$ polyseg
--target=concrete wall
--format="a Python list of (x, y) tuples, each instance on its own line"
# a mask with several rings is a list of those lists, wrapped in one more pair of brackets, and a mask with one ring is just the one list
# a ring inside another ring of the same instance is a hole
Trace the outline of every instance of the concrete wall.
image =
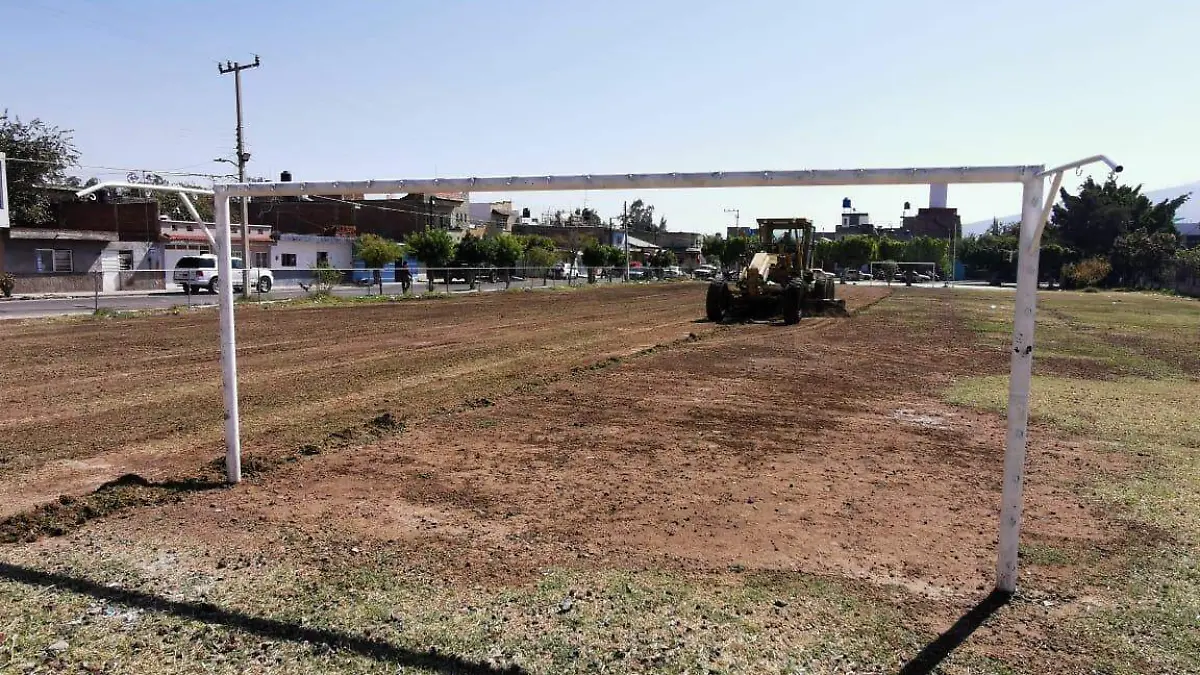
[[(277, 284), (293, 284), (301, 282), (307, 283), (312, 277), (312, 270), (316, 266), (319, 252), (327, 252), (330, 266), (338, 269), (347, 270), (353, 268), (353, 239), (346, 237), (330, 237), (310, 235), (280, 234), (278, 242), (271, 248), (271, 267)], [(296, 263), (294, 267), (283, 267), (281, 258), (285, 254), (296, 255)]]
[[(6, 270), (18, 278), (13, 293), (93, 292), (98, 279), (101, 291), (161, 289), (165, 287), (162, 271), (162, 251), (158, 245), (150, 242), (108, 242), (49, 240), (10, 240), (5, 242), (4, 261)], [(36, 249), (64, 249), (72, 251), (72, 271), (60, 273), (37, 273), (35, 254)], [(123, 250), (132, 253), (132, 271), (120, 271), (120, 254)]]

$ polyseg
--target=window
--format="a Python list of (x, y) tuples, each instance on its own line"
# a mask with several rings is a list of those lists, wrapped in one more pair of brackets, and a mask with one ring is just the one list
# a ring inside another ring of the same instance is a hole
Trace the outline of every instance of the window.
[(318, 266), (329, 266), (329, 256), (328, 252), (322, 251), (318, 251), (316, 261)]
[(260, 268), (265, 268), (270, 266), (270, 256), (268, 252), (253, 252), (254, 260), (254, 266)]
[(35, 267), (37, 273), (70, 273), (73, 268), (73, 256), (71, 250), (59, 249), (35, 249)]
[(296, 258), (296, 254), (289, 254), (285, 253), (280, 255), (281, 261), (281, 267), (296, 267), (297, 262)]
[(133, 270), (134, 264), (134, 256), (132, 250), (119, 250), (118, 255), (119, 271), (129, 271)]

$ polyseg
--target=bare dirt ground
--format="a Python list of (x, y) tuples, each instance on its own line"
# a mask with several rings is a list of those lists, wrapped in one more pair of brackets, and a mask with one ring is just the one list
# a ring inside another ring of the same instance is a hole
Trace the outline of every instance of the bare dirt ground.
[[(316, 441), (387, 412), (402, 420), (492, 396), (599, 361), (714, 330), (714, 325), (695, 323), (702, 294), (694, 284), (566, 292), (518, 293), (362, 306), (278, 310), (248, 307), (239, 312), (239, 374), (245, 447), (249, 456), (271, 456)], [(223, 453), (219, 352), (213, 312), (145, 319), (38, 322), (0, 327), (5, 346), (0, 362), (0, 515), (8, 515), (63, 494), (79, 494), (129, 472), (154, 480), (189, 475), (200, 463)]]
[[(249, 481), (233, 490), (216, 489), (213, 459), (221, 455), (219, 382), (214, 315), (5, 327), (0, 384), (0, 512), (12, 532), (26, 532), (25, 555), (51, 554), (65, 546), (149, 546), (206, 551), (201, 568), (252, 567), (274, 557), (321, 564), (348, 551), (391, 551), (410, 566), (461, 584), (524, 584), (547, 568), (678, 570), (686, 574), (745, 569), (849, 578), (873, 587), (902, 588), (916, 604), (905, 613), (925, 630), (939, 630), (991, 586), (1004, 432), (1002, 418), (942, 404), (939, 392), (959, 377), (1005, 373), (1005, 351), (980, 348), (949, 296), (839, 286), (854, 315), (848, 319), (806, 319), (796, 328), (766, 325), (717, 326), (700, 321), (704, 286), (683, 284), (315, 309), (249, 309), (238, 314)], [(1127, 470), (1127, 460), (1040, 432), (1030, 449), (1025, 541), (1066, 550), (1101, 548), (1130, 534), (1080, 497), (1078, 487), (1087, 477)], [(55, 508), (129, 472), (138, 475), (131, 501), (114, 506), (115, 520), (81, 515), (39, 530), (37, 508)], [(1052, 581), (1065, 594), (1084, 586), (1062, 567), (1033, 563), (1024, 570), (1030, 588)], [(138, 496), (173, 482), (184, 481), (168, 501)], [(981, 650), (1010, 658), (999, 637), (982, 635)]]
[[(893, 311), (869, 312), (848, 320), (813, 319), (794, 331), (766, 324), (697, 331), (688, 323), (676, 326), (701, 338), (454, 412), (412, 421), (404, 433), (346, 452), (324, 454), (287, 467), (252, 490), (221, 497), (217, 514), (208, 500), (183, 506), (167, 527), (218, 532), (229, 519), (318, 533), (332, 530), (419, 552), (435, 541), (448, 555), (443, 565), (466, 578), (522, 579), (547, 566), (562, 564), (708, 570), (732, 566), (825, 573), (899, 585), (933, 597), (965, 596), (987, 588), (992, 574), (1004, 433), (1002, 418), (943, 405), (932, 396), (960, 373), (1003, 372), (1003, 358), (982, 359), (945, 302), (929, 327), (896, 328), (905, 300), (896, 298)], [(1025, 530), (1030, 538), (1078, 544), (1116, 536), (1069, 489), (1085, 475), (1112, 469), (1115, 460), (1055, 439), (1034, 446)], [(874, 301), (883, 290), (852, 288), (850, 307)], [(600, 352), (578, 362), (597, 363)]]

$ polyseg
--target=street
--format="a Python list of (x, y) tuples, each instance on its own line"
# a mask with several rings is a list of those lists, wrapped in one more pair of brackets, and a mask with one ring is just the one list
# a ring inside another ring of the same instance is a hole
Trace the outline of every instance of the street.
[[(213, 306), (217, 305), (217, 296), (204, 292), (188, 295), (177, 289), (103, 294), (97, 296), (75, 295), (68, 297), (35, 297), (28, 299), (15, 298), (11, 300), (0, 302), (0, 320), (24, 319), (93, 314), (97, 308), (118, 311), (168, 309), (172, 307), (192, 307)], [(477, 283), (477, 291), (471, 291), (467, 284), (438, 284), (433, 288), (437, 292), (463, 293), (474, 292), (493, 292), (505, 289), (505, 282)], [(308, 293), (297, 286), (278, 286), (267, 295), (252, 294), (251, 298), (266, 301), (304, 297)], [(569, 281), (548, 279), (514, 279), (509, 288), (536, 288), (567, 285)], [(378, 294), (378, 286), (343, 286), (334, 288), (333, 293), (340, 297), (352, 297)], [(402, 286), (398, 283), (383, 283), (384, 295), (399, 295)], [(423, 293), (428, 289), (424, 282), (413, 284), (412, 292)], [(586, 279), (577, 279), (571, 282), (575, 285), (587, 284)], [(608, 284), (609, 280), (601, 279), (596, 284)]]

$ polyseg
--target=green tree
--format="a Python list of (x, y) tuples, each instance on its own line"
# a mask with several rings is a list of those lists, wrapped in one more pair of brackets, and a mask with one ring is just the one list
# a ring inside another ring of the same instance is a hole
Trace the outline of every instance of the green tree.
[(842, 238), (838, 243), (837, 257), (842, 266), (853, 269), (860, 269), (878, 257), (878, 243), (875, 238), (867, 235), (852, 235)]
[(944, 274), (948, 268), (948, 260), (949, 242), (945, 239), (926, 236), (917, 236), (912, 239), (905, 248), (903, 260), (907, 262), (934, 262), (938, 270)]
[(987, 234), (966, 236), (960, 241), (957, 250), (957, 255), (967, 269), (967, 276), (975, 278), (982, 278), (994, 282), (1010, 281), (1015, 280), (1018, 244), (1017, 237), (1011, 234), (1003, 234), (1004, 230), (995, 225)]
[[(627, 227), (629, 231), (654, 232), (657, 228), (654, 217), (654, 207), (645, 203), (642, 199), (638, 199), (628, 205), (627, 214), (623, 214), (621, 218), (623, 225)], [(665, 230), (665, 218), (660, 223)]]
[(1039, 258), (1039, 279), (1047, 282), (1052, 289), (1056, 283), (1060, 283), (1064, 267), (1075, 258), (1075, 252), (1057, 243), (1050, 243), (1042, 246)]
[(729, 237), (721, 253), (721, 259), (722, 267), (726, 270), (734, 266), (742, 263), (744, 259), (758, 248), (758, 243), (756, 239), (742, 236)]
[(468, 232), (459, 242), (455, 250), (454, 263), (465, 268), (470, 289), (474, 290), (476, 286), (477, 268), (490, 263), (494, 256), (494, 239), (477, 237)]
[(1178, 235), (1171, 231), (1149, 232), (1145, 229), (1140, 228), (1117, 238), (1110, 257), (1110, 261), (1118, 283), (1125, 286), (1138, 287), (1162, 287), (1170, 263), (1174, 258), (1179, 244)]
[(495, 265), (504, 270), (506, 287), (511, 283), (511, 273), (513, 269), (525, 254), (525, 246), (519, 237), (508, 233), (501, 233), (492, 238), (491, 248), (492, 260)]
[(661, 248), (652, 252), (647, 258), (647, 260), (651, 267), (655, 268), (655, 274), (659, 279), (663, 278), (665, 269), (676, 264), (677, 259), (673, 251), (665, 248)]
[(373, 279), (378, 285), (380, 294), (384, 293), (381, 270), (385, 266), (402, 258), (404, 254), (404, 247), (398, 243), (375, 234), (363, 234), (356, 238), (353, 246), (354, 256), (363, 261), (367, 268), (372, 270)]
[(820, 239), (814, 244), (813, 259), (813, 267), (829, 270), (833, 269), (837, 266), (836, 255), (838, 247), (838, 243), (832, 240), (826, 239)]
[(625, 266), (627, 258), (625, 252), (621, 248), (610, 245), (605, 245), (604, 247), (606, 254), (606, 260), (605, 264), (610, 267), (616, 268)]
[(878, 239), (877, 247), (878, 257), (885, 260), (897, 261), (906, 259), (906, 255), (907, 243), (884, 236)]
[(1178, 235), (1174, 224), (1176, 211), (1188, 200), (1190, 194), (1155, 204), (1141, 193), (1141, 186), (1119, 185), (1114, 177), (1110, 177), (1103, 183), (1097, 183), (1090, 177), (1080, 187), (1078, 195), (1071, 195), (1064, 189), (1060, 191), (1061, 203), (1054, 206), (1050, 224), (1047, 229), (1047, 236), (1078, 252), (1083, 256), (1111, 256), (1119, 238), (1138, 230), (1145, 230), (1147, 236), (1160, 232)]
[(75, 164), (79, 157), (70, 131), (49, 125), (36, 118), (26, 123), (4, 110), (0, 112), (0, 150), (7, 158), (8, 206), (13, 223), (31, 226), (47, 224), (53, 220), (48, 197), (39, 187), (68, 183), (67, 169)]
[(588, 284), (594, 284), (596, 280), (596, 269), (603, 267), (608, 263), (608, 253), (604, 246), (593, 238), (588, 240), (581, 252), (581, 259), (583, 264), (587, 269)]
[(433, 268), (446, 268), (454, 258), (455, 252), (455, 242), (447, 230), (436, 228), (431, 228), (414, 234), (408, 237), (406, 244), (408, 251), (427, 267), (427, 282), (429, 291), (433, 289)]
[(702, 239), (701, 252), (706, 261), (714, 260), (723, 265), (722, 261), (727, 242), (720, 234), (715, 234), (706, 236)]
[(543, 235), (520, 235), (519, 237), (526, 253), (535, 249), (541, 249), (549, 251), (553, 251), (557, 248), (554, 239)]

